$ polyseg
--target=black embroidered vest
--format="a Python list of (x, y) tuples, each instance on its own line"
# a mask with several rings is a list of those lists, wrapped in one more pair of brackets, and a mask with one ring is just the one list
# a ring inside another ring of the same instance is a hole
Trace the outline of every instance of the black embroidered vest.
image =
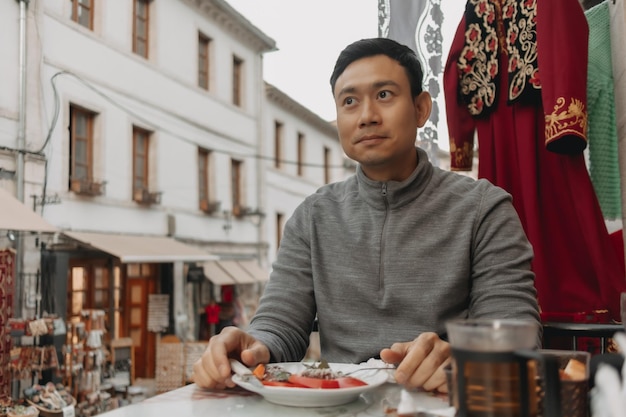
[[(467, 0), (465, 18), (466, 23), (465, 44), (457, 63), (460, 73), (460, 98), (468, 107), (470, 113), (474, 116), (487, 116), (494, 108), (498, 93), (499, 77), (508, 75), (507, 102), (526, 101), (531, 102), (539, 98), (541, 87), (537, 63), (536, 0)], [(499, 69), (500, 55), (504, 51), (507, 55), (507, 69)]]

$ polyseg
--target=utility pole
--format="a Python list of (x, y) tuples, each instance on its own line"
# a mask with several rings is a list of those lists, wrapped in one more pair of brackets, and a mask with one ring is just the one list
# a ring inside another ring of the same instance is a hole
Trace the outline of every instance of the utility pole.
[(29, 0), (18, 0), (20, 5), (19, 28), (19, 106), (18, 122), (17, 143), (16, 149), (17, 151), (17, 167), (16, 176), (17, 198), (24, 203), (24, 193), (25, 151), (26, 111), (26, 79), (27, 75), (26, 58), (26, 23), (27, 5)]
[[(19, 3), (19, 99), (18, 130), (16, 144), (17, 159), (16, 174), (16, 183), (17, 199), (24, 203), (25, 165), (25, 154), (26, 142), (25, 138), (26, 126), (26, 101), (27, 53), (26, 49), (27, 45), (26, 33), (27, 21), (27, 7), (29, 0), (17, 0)], [(23, 288), (24, 250), (24, 237), (17, 233), (15, 242), (17, 251), (16, 262), (16, 270), (14, 306), (14, 310), (21, 316), (22, 310)]]

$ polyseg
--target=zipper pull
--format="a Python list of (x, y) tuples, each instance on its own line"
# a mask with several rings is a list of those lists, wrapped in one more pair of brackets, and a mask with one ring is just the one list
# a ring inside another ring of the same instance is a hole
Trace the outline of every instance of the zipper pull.
[(386, 197), (387, 193), (387, 183), (383, 183), (382, 186), (381, 192), (382, 196)]

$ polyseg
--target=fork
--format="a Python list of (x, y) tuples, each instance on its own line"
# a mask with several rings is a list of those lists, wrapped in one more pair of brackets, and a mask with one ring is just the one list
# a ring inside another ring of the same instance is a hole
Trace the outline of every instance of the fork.
[(395, 366), (391, 367), (386, 367), (377, 366), (373, 367), (362, 367), (348, 372), (338, 371), (337, 374), (341, 374), (341, 376), (349, 376), (358, 372), (363, 371), (372, 370), (381, 371), (388, 370), (395, 371), (396, 367)]

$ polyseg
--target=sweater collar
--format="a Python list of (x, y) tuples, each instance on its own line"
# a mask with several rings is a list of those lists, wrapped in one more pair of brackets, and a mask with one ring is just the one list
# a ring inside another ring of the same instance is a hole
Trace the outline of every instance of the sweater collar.
[[(359, 196), (370, 205), (376, 208), (384, 209), (386, 200), (390, 208), (395, 208), (403, 206), (418, 197), (425, 189), (433, 174), (433, 167), (429, 160), (426, 152), (418, 147), (416, 151), (418, 155), (418, 165), (408, 178), (402, 181), (388, 181), (384, 182), (371, 180), (363, 172), (360, 165), (357, 166), (356, 177), (359, 187)], [(386, 189), (386, 197), (383, 195)]]

